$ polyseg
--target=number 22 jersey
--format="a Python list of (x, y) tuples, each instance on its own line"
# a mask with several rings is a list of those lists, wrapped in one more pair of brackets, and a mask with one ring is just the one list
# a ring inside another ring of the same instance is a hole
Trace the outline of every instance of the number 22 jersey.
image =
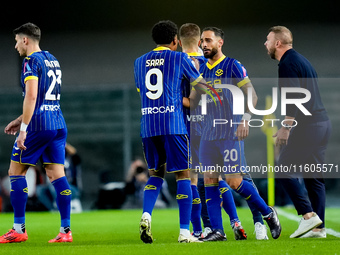
[(38, 90), (35, 108), (33, 115), (26, 131), (32, 131), (55, 130), (66, 128), (66, 124), (59, 104), (60, 98), (60, 92), (62, 72), (61, 72), (59, 63), (53, 55), (46, 51), (38, 51), (32, 53), (23, 60), (22, 68), (21, 81), (23, 91), (23, 95), (25, 98), (26, 88), (26, 82), (33, 79), (38, 81)]

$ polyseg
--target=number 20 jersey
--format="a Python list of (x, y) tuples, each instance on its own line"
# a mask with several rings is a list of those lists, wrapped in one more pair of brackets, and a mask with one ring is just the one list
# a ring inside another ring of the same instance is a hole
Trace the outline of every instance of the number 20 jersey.
[(143, 55), (135, 61), (134, 67), (135, 83), (141, 97), (141, 134), (142, 138), (164, 135), (183, 134), (187, 134), (187, 131), (183, 116), (183, 89), (181, 84), (183, 79), (189, 80), (192, 85), (196, 85), (202, 78), (186, 53), (172, 51), (168, 48), (164, 47), (158, 47), (152, 51)]
[(60, 98), (61, 77), (62, 75), (59, 63), (53, 55), (46, 51), (40, 51), (32, 53), (23, 60), (22, 68), (21, 81), (23, 91), (23, 95), (25, 98), (26, 88), (26, 81), (33, 79), (38, 81), (38, 90), (35, 108), (33, 115), (26, 131), (32, 131), (55, 130), (66, 128), (66, 124), (59, 104)]

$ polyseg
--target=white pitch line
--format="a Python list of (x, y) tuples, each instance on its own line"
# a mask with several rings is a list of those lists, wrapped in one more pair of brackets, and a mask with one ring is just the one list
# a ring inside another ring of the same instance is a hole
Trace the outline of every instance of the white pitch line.
[[(283, 210), (279, 208), (274, 208), (277, 210), (278, 214), (283, 216), (293, 221), (300, 222), (301, 218), (301, 217), (298, 216), (290, 213), (286, 212)], [(334, 230), (329, 228), (324, 228), (326, 229), (326, 233), (334, 236), (340, 238), (340, 232), (338, 232)]]

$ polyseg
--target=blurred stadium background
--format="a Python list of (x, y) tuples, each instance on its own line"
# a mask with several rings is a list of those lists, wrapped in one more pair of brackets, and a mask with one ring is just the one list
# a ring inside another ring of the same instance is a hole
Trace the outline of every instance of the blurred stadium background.
[[(139, 136), (140, 102), (134, 85), (133, 64), (137, 57), (154, 48), (150, 33), (151, 26), (159, 20), (169, 19), (180, 25), (187, 22), (194, 22), (202, 27), (211, 25), (221, 27), (225, 32), (224, 53), (241, 61), (247, 69), (259, 96), (258, 109), (264, 109), (265, 97), (271, 94), (271, 88), (277, 85), (277, 62), (268, 58), (264, 45), (268, 28), (274, 25), (285, 25), (292, 30), (294, 37), (294, 48), (308, 58), (316, 69), (321, 79), (320, 88), (323, 100), (333, 124), (333, 131), (327, 154), (327, 163), (339, 165), (340, 134), (338, 130), (340, 123), (339, 111), (340, 85), (340, 75), (339, 62), (340, 17), (338, 13), (340, 6), (339, 1), (298, 1), (288, 0), (283, 2), (259, 1), (177, 1), (162, 3), (156, 1), (110, 0), (86, 1), (85, 0), (49, 2), (36, 0), (26, 11), (24, 6), (16, 6), (17, 3), (6, 3), (1, 15), (0, 42), (1, 59), (0, 64), (0, 178), (6, 176), (14, 137), (6, 135), (2, 131), (7, 123), (21, 114), (22, 100), (19, 76), (22, 60), (14, 49), (15, 42), (12, 33), (13, 29), (28, 21), (35, 23), (42, 29), (41, 49), (49, 51), (57, 57), (62, 67), (63, 76), (61, 104), (68, 126), (68, 142), (76, 147), (82, 160), (82, 176), (84, 189), (82, 200), (84, 209), (91, 209), (97, 198), (101, 183), (106, 181), (123, 182), (130, 163), (135, 157), (142, 157), (141, 140)], [(246, 156), (249, 165), (266, 164), (266, 145), (265, 136), (260, 129), (252, 129), (250, 136), (246, 142)], [(340, 183), (337, 174), (327, 181), (328, 206), (339, 206)], [(167, 176), (171, 192), (174, 192), (174, 176)], [(104, 172), (109, 173), (107, 181), (102, 178)]]

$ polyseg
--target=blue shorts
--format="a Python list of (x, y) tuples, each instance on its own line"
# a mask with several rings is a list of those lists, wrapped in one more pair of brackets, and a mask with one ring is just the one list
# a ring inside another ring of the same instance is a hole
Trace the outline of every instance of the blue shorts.
[(36, 165), (40, 158), (43, 164), (64, 164), (65, 158), (65, 148), (67, 133), (67, 128), (63, 129), (55, 130), (37, 131), (33, 131), (27, 132), (26, 139), (24, 143), (27, 149), (25, 150), (20, 150), (17, 146), (17, 141), (15, 141), (12, 152), (11, 160), (18, 163), (26, 165)]
[(201, 172), (206, 172), (213, 171), (226, 174), (231, 174), (242, 173), (242, 170), (244, 170), (247, 164), (246, 162), (244, 150), (244, 141), (232, 140), (228, 140), (217, 140), (211, 141), (205, 140), (201, 140), (200, 144), (200, 148), (199, 155), (201, 167)]
[(189, 141), (186, 135), (164, 135), (162, 136), (157, 136), (145, 138), (142, 138), (144, 154), (146, 161), (148, 165), (148, 169), (157, 171), (160, 170), (160, 167), (166, 164), (166, 172), (177, 172), (187, 170), (190, 168)]

